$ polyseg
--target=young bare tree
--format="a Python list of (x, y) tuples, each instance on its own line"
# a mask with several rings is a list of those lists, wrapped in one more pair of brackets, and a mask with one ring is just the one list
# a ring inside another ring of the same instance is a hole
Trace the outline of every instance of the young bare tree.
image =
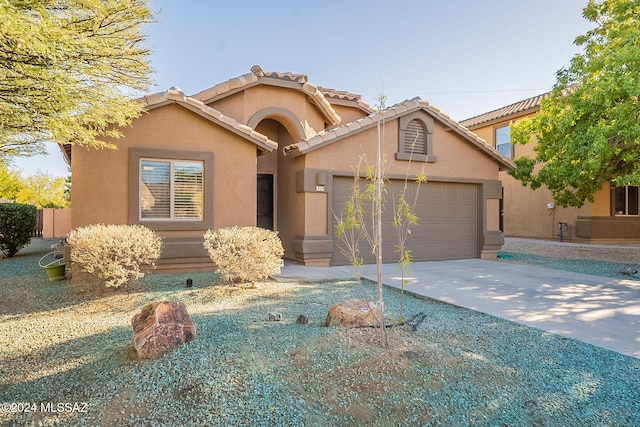
[[(351, 262), (354, 268), (354, 275), (360, 281), (360, 270), (364, 262), (360, 252), (360, 243), (364, 242), (371, 249), (376, 261), (377, 300), (376, 305), (380, 311), (380, 342), (383, 347), (390, 346), (384, 318), (385, 312), (382, 275), (383, 271), (382, 232), (382, 217), (387, 196), (385, 185), (388, 179), (388, 167), (384, 160), (384, 117), (382, 113), (384, 106), (384, 98), (380, 97), (380, 109), (376, 115), (377, 129), (376, 162), (372, 166), (365, 155), (361, 155), (358, 163), (354, 170), (354, 182), (350, 198), (345, 205), (345, 210), (339, 218), (334, 212), (337, 223), (337, 235), (342, 241), (341, 251)], [(423, 170), (415, 177), (418, 187), (412, 204), (407, 201), (407, 192), (409, 183), (410, 161), (409, 163), (403, 188), (398, 197), (398, 201), (394, 200), (394, 216), (393, 225), (397, 232), (398, 242), (395, 249), (400, 258), (398, 264), (402, 271), (402, 292), (405, 284), (404, 274), (411, 261), (411, 251), (406, 248), (406, 242), (412, 226), (417, 224), (418, 219), (414, 212), (420, 185), (426, 181), (426, 175)], [(367, 183), (364, 187), (361, 182), (363, 175)]]
[(394, 211), (393, 227), (396, 232), (397, 242), (395, 249), (399, 256), (397, 265), (401, 272), (401, 295), (399, 315), (400, 321), (404, 321), (404, 290), (407, 283), (405, 276), (409, 274), (412, 257), (412, 250), (407, 248), (407, 240), (411, 233), (411, 228), (417, 225), (419, 219), (415, 213), (415, 208), (419, 195), (421, 185), (426, 182), (427, 178), (423, 167), (422, 171), (417, 174), (413, 180), (416, 184), (414, 197), (411, 203), (407, 200), (407, 193), (409, 186), (410, 171), (412, 155), (416, 145), (417, 135), (411, 146), (411, 154), (408, 161), (402, 190), (393, 201)]

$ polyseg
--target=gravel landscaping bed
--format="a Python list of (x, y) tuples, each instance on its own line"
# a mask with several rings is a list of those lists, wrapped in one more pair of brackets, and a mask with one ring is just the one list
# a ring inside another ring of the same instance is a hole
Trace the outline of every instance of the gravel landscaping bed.
[[(53, 241), (38, 239), (14, 258), (0, 260), (0, 403), (35, 403), (36, 412), (23, 413), (0, 411), (0, 426), (37, 426), (64, 425), (93, 426), (326, 426), (349, 425), (400, 426), (418, 425), (475, 426), (631, 426), (640, 424), (640, 360), (601, 348), (436, 301), (404, 297), (404, 315), (410, 319), (422, 312), (427, 318), (414, 330), (408, 325), (390, 328), (391, 348), (378, 347), (378, 330), (327, 328), (322, 325), (330, 306), (343, 300), (362, 297), (362, 289), (354, 282), (301, 283), (264, 282), (257, 289), (219, 285), (213, 272), (178, 275), (157, 274), (145, 277), (136, 285), (114, 290), (79, 281), (49, 283), (37, 262)], [(139, 361), (134, 352), (130, 320), (146, 303), (159, 300), (184, 301), (198, 330), (196, 340), (157, 360)], [(387, 288), (385, 296), (391, 322), (399, 316), (401, 293)], [(70, 412), (42, 412), (58, 403), (87, 403)], [(282, 313), (282, 322), (267, 322), (267, 313)], [(301, 313), (311, 320), (310, 324), (295, 323)], [(193, 278), (193, 288), (184, 287), (187, 278)], [(372, 283), (363, 285), (374, 294)]]
[(620, 279), (640, 280), (640, 246), (615, 246), (580, 244), (507, 238), (503, 247), (498, 254), (499, 260), (507, 262), (517, 262), (542, 266), (555, 269)]

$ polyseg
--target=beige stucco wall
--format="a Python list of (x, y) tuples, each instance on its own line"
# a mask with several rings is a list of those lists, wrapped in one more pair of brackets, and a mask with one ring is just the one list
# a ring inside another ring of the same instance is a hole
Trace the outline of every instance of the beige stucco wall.
[(73, 177), (73, 205), (71, 221), (72, 229), (93, 224), (126, 224), (128, 220), (128, 152), (123, 141), (119, 141), (120, 149), (116, 150), (93, 150), (73, 146), (71, 166)]
[(340, 125), (343, 125), (359, 119), (364, 117), (369, 114), (357, 108), (342, 105), (338, 105), (332, 104), (332, 107), (341, 118), (342, 119)]
[[(96, 223), (113, 224), (126, 224), (128, 220), (128, 205), (129, 147), (144, 147), (156, 149), (207, 152), (214, 153), (214, 182), (205, 182), (205, 187), (209, 185), (213, 187), (214, 206), (204, 208), (213, 210), (214, 228), (235, 225), (256, 225), (256, 146), (238, 136), (179, 106), (173, 104), (154, 109), (134, 121), (132, 126), (122, 129), (124, 137), (114, 141), (118, 146), (118, 150), (89, 150), (73, 147), (72, 166), (74, 183), (73, 196), (72, 228)], [(183, 231), (168, 234), (189, 234)], [(204, 231), (195, 229), (195, 234)]]
[[(436, 122), (434, 127), (433, 144), (433, 155), (437, 156), (437, 161), (433, 163), (413, 162), (409, 165), (408, 161), (395, 161), (395, 154), (398, 150), (398, 119), (386, 123), (384, 127), (384, 152), (388, 166), (388, 173), (392, 175), (413, 175), (424, 170), (428, 177), (442, 177), (464, 179), (484, 179), (493, 180), (498, 179), (498, 163), (487, 155), (482, 153), (470, 143), (452, 131), (448, 131), (440, 123)], [(336, 141), (325, 147), (312, 151), (305, 155), (307, 168), (328, 169), (345, 172), (350, 175), (357, 164), (361, 155), (365, 154), (370, 164), (375, 164), (378, 133), (375, 126), (351, 137), (346, 141)]]
[[(260, 115), (260, 119), (275, 119), (284, 125), (289, 133), (297, 139), (304, 137), (304, 132), (299, 136), (300, 131), (296, 129), (293, 122), (297, 120), (300, 124), (298, 128), (303, 129), (307, 127), (319, 132), (324, 129), (325, 118), (319, 109), (311, 103), (306, 95), (298, 90), (291, 88), (264, 85), (249, 87), (241, 92), (208, 104), (214, 108), (219, 110), (232, 117), (241, 123), (248, 124), (255, 115)], [(286, 113), (288, 117), (278, 116), (278, 112)]]
[(557, 206), (551, 209), (546, 207), (548, 203), (553, 203), (553, 199), (549, 190), (544, 187), (533, 191), (528, 187), (523, 187), (520, 182), (503, 172), (501, 176), (504, 190), (504, 232), (506, 236), (546, 239), (557, 239), (558, 227), (559, 222), (570, 223), (574, 228), (577, 215), (589, 215), (589, 207), (575, 208), (564, 208)]
[(230, 95), (210, 103), (208, 105), (222, 112), (240, 123), (246, 123), (249, 117), (245, 117), (244, 104), (244, 91), (242, 91), (237, 93)]

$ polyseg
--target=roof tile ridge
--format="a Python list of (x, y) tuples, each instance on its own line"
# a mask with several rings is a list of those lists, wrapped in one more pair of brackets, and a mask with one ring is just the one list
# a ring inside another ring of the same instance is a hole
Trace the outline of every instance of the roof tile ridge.
[(341, 99), (347, 99), (351, 101), (355, 101), (356, 102), (361, 101), (362, 97), (361, 95), (353, 93), (348, 91), (338, 90), (333, 88), (329, 88), (322, 86), (318, 86), (319, 90), (321, 90), (326, 96), (333, 97)]
[(323, 92), (326, 97), (354, 102), (363, 110), (370, 113), (375, 111), (373, 107), (366, 102), (362, 100), (362, 96), (348, 91), (337, 90), (332, 88), (322, 87), (324, 86), (318, 86), (319, 90)]
[[(461, 120), (460, 123), (467, 122), (471, 122), (474, 124), (478, 124), (483, 123), (488, 120), (480, 121), (476, 123), (473, 121), (483, 116), (488, 116), (494, 113), (512, 108), (520, 104), (524, 104), (537, 98), (539, 98), (530, 108), (532, 108), (540, 104), (540, 101), (551, 93), (551, 91), (547, 91), (547, 92), (526, 98), (512, 103), (477, 115), (466, 119)], [(504, 115), (500, 115), (489, 119), (492, 120), (498, 118), (504, 117)]]
[(323, 110), (327, 117), (331, 120), (333, 125), (337, 125), (341, 123), (342, 119), (334, 109), (323, 93), (319, 88), (320, 87), (308, 82), (302, 83), (302, 92), (310, 96), (316, 105)]
[(239, 89), (257, 81), (258, 77), (252, 73), (247, 73), (222, 82), (218, 83), (211, 87), (198, 92), (191, 96), (200, 100), (205, 101), (233, 90)]

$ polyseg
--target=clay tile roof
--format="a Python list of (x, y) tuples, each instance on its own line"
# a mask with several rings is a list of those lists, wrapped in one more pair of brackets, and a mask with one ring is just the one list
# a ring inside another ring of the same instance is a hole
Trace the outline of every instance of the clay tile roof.
[(524, 113), (539, 108), (542, 99), (548, 96), (549, 92), (532, 97), (497, 109), (468, 119), (463, 120), (459, 123), (468, 128), (472, 128), (482, 124), (502, 119), (508, 118), (508, 117)]
[(470, 142), (477, 148), (496, 160), (503, 169), (511, 169), (515, 167), (513, 162), (487, 143), (487, 142), (453, 119), (425, 101), (417, 97), (394, 105), (386, 109), (380, 114), (374, 113), (339, 127), (334, 128), (302, 141), (283, 147), (284, 155), (293, 153), (297, 151), (301, 154), (311, 151), (372, 127), (382, 120), (391, 120), (421, 109)]
[(180, 104), (184, 107), (246, 139), (255, 144), (264, 151), (271, 151), (277, 148), (278, 144), (268, 138), (264, 135), (256, 132), (251, 128), (238, 122), (234, 119), (221, 113), (220, 111), (210, 107), (200, 100), (192, 97), (186, 96), (178, 87), (173, 87), (166, 91), (154, 94), (147, 95), (142, 98), (146, 105), (146, 109), (148, 110), (174, 103)]
[(319, 90), (323, 93), (325, 97), (334, 100), (338, 100), (349, 103), (353, 103), (364, 111), (368, 113), (372, 113), (375, 111), (370, 105), (363, 101), (361, 95), (356, 94), (346, 91), (339, 91), (335, 89), (318, 86)]
[(245, 74), (214, 86), (190, 96), (207, 104), (219, 99), (260, 83), (296, 88), (300, 90), (308, 96), (310, 101), (317, 106), (327, 119), (331, 125), (337, 125), (341, 123), (341, 118), (336, 112), (326, 98), (322, 91), (316, 86), (308, 82), (307, 76), (302, 74), (296, 74), (288, 72), (265, 72), (259, 65), (254, 65), (251, 69), (251, 73)]
[(266, 77), (283, 80), (301, 83), (308, 83), (308, 77), (303, 74), (296, 74), (289, 72), (265, 72), (259, 65), (254, 65), (251, 69), (253, 74), (259, 77)]

